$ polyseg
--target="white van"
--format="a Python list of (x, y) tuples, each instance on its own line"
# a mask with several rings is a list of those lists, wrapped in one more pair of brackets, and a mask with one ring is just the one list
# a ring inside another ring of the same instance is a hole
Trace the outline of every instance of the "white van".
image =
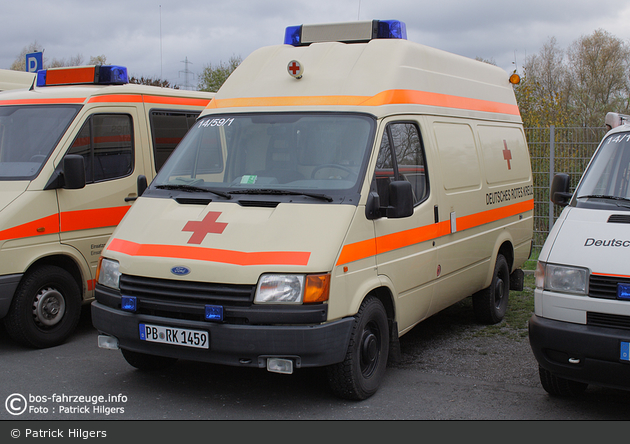
[(28, 88), (32, 86), (35, 80), (35, 73), (30, 73), (22, 71), (9, 70), (5, 69), (0, 69), (0, 91)]
[(10, 336), (20, 343), (34, 347), (46, 347), (60, 344), (72, 333), (79, 319), (82, 303), (89, 303), (93, 298), (96, 267), (102, 249), (114, 229), (137, 197), (138, 178), (151, 179), (214, 94), (128, 84), (126, 68), (114, 66), (90, 66), (40, 70), (35, 84), (27, 89), (7, 91), (0, 93), (0, 315)]
[(589, 384), (626, 389), (630, 389), (630, 268), (627, 261), (630, 248), (630, 116), (608, 112), (605, 123), (610, 130), (599, 145), (574, 192), (570, 193), (569, 175), (560, 173), (554, 177), (550, 195), (554, 203), (565, 207), (549, 234), (540, 253), (536, 272), (535, 311), (529, 322), (529, 335), (531, 347), (539, 365), (540, 380), (544, 389), (552, 395), (574, 395), (583, 392)]
[(257, 49), (233, 72), (152, 183), (113, 234), (102, 253), (92, 317), (102, 348), (121, 349), (126, 361), (139, 369), (152, 369), (172, 363), (178, 358), (265, 369), (286, 374), (302, 367), (326, 367), (333, 392), (347, 399), (365, 399), (378, 389), (390, 354), (396, 355), (398, 338), (424, 319), (473, 294), (475, 311), (482, 322), (497, 323), (505, 316), (509, 289), (522, 287), (522, 265), (531, 251), (533, 196), (529, 156), (513, 87), (503, 69), (407, 41), (404, 22), (373, 21), (286, 28), (286, 44)]

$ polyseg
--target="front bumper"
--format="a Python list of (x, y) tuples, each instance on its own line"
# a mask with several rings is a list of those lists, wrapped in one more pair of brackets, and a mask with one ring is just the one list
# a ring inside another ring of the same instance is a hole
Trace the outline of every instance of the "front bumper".
[(0, 319), (6, 316), (9, 311), (15, 292), (22, 278), (23, 274), (15, 274), (11, 275), (0, 276)]
[(533, 315), (529, 321), (529, 340), (534, 355), (540, 366), (559, 377), (580, 382), (620, 389), (630, 389), (630, 361), (621, 360), (621, 342), (630, 342), (630, 330), (602, 327), (552, 320)]
[[(125, 312), (94, 301), (91, 308), (93, 325), (99, 332), (118, 338), (120, 348), (147, 354), (235, 366), (265, 367), (268, 356), (293, 359), (296, 368), (323, 366), (341, 362), (345, 357), (354, 321), (354, 318), (347, 318), (325, 324), (309, 325), (236, 325), (179, 319)], [(154, 324), (172, 327), (208, 331), (210, 339), (210, 349), (200, 349), (142, 341), (139, 336), (139, 327), (141, 323)]]

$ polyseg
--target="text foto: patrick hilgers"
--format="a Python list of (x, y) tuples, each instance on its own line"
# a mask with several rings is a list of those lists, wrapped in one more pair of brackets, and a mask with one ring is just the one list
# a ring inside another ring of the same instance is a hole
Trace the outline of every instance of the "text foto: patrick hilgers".
[(68, 429), (66, 435), (65, 430), (57, 429), (49, 429), (45, 430), (41, 429), (29, 429), (25, 429), (24, 437), (39, 438), (64, 438), (67, 436), (69, 438), (80, 438), (84, 439), (95, 438), (104, 438), (108, 435), (106, 431), (100, 431), (76, 429)]

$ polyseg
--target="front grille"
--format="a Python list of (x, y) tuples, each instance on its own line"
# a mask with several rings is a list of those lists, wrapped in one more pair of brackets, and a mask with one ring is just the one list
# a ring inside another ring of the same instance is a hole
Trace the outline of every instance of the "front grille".
[(630, 316), (617, 315), (613, 314), (607, 314), (591, 312), (587, 312), (587, 325), (620, 329), (630, 330)]
[(120, 290), (123, 295), (175, 303), (206, 304), (217, 304), (227, 306), (249, 306), (253, 301), (255, 285), (238, 285), (159, 279), (125, 275), (120, 276)]
[(591, 275), (589, 281), (589, 297), (608, 299), (617, 299), (617, 287), (618, 283), (630, 284), (630, 278), (626, 278), (606, 276)]

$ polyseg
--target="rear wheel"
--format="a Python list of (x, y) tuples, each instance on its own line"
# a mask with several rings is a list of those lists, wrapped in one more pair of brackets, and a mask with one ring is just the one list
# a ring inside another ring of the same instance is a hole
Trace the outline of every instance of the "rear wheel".
[(39, 348), (44, 348), (58, 345), (65, 341), (76, 328), (81, 314), (81, 293), (77, 283), (70, 273), (60, 267), (47, 265), (34, 269), (26, 274), (15, 294), (9, 312), (4, 321), (8, 333), (16, 341), (24, 345)]
[(539, 373), (541, 384), (545, 390), (551, 395), (558, 396), (576, 396), (584, 392), (587, 388), (588, 384), (559, 377), (554, 375), (549, 371), (539, 366)]
[(389, 333), (387, 316), (382, 303), (375, 297), (368, 297), (361, 306), (355, 320), (345, 359), (340, 363), (329, 366), (327, 370), (329, 384), (333, 392), (338, 396), (346, 399), (357, 400), (367, 399), (376, 392), (385, 374), (389, 350)]
[(503, 255), (500, 253), (497, 257), (492, 280), (490, 286), (474, 294), (472, 298), (473, 302), (473, 311), (478, 322), (485, 324), (497, 324), (503, 319), (507, 310), (510, 285), (510, 275), (507, 261)]
[(146, 354), (125, 349), (120, 349), (125, 360), (132, 366), (140, 370), (149, 371), (164, 369), (174, 365), (177, 360), (176, 358), (172, 358), (153, 355)]

